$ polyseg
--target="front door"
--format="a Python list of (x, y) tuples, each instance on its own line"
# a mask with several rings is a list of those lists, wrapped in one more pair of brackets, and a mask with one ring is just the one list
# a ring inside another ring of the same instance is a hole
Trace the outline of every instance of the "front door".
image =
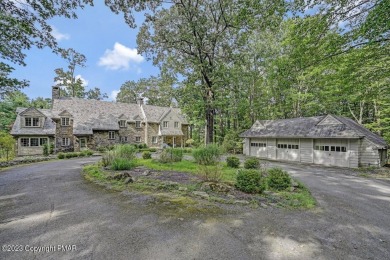
[(86, 138), (80, 138), (80, 149), (86, 148)]

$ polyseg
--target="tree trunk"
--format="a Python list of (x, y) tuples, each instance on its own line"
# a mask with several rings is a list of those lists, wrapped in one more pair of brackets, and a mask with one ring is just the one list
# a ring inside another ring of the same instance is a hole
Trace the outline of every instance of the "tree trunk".
[(214, 109), (211, 108), (210, 105), (207, 105), (206, 112), (206, 126), (205, 139), (205, 143), (208, 144), (213, 143), (214, 139)]

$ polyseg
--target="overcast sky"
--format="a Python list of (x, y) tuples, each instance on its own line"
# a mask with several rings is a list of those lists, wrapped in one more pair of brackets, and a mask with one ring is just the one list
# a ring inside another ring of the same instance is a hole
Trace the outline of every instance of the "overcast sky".
[[(87, 59), (86, 68), (77, 68), (76, 73), (77, 77), (82, 79), (86, 86), (86, 89), (97, 87), (109, 95), (111, 100), (118, 91), (121, 85), (128, 80), (136, 80), (158, 74), (158, 69), (152, 66), (152, 62), (148, 61), (143, 57), (137, 53), (136, 36), (139, 28), (132, 29), (125, 23), (122, 15), (116, 15), (109, 10), (103, 3), (103, 1), (95, 1), (95, 6), (86, 8), (77, 12), (79, 17), (75, 20), (60, 18), (50, 20), (49, 23), (53, 28), (53, 35), (57, 40), (62, 48), (72, 48), (86, 56)], [(66, 63), (60, 56), (53, 54), (49, 48), (41, 49), (34, 48), (25, 52), (27, 55), (26, 62), (27, 66), (23, 67), (14, 65), (15, 70), (12, 76), (22, 79), (26, 79), (30, 81), (30, 86), (22, 91), (31, 98), (35, 98), (39, 96), (46, 97), (51, 97), (51, 89), (55, 75), (54, 71), (57, 67), (66, 69)], [(141, 25), (143, 18), (143, 14), (137, 14), (136, 19), (138, 25)]]

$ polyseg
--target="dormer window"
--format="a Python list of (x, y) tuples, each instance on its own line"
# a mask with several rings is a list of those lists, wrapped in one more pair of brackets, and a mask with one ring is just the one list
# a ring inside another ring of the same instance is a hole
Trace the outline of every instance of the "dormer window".
[(163, 126), (164, 128), (168, 128), (168, 124), (169, 126), (168, 121), (163, 121)]
[(28, 127), (38, 127), (39, 125), (39, 118), (26, 117), (25, 120), (25, 126)]
[(174, 128), (179, 128), (179, 122), (174, 122)]
[(61, 120), (61, 125), (64, 126), (69, 126), (70, 124), (70, 118), (68, 117), (62, 117)]
[(119, 127), (126, 127), (126, 120), (120, 120), (119, 123)]
[(141, 121), (136, 121), (136, 128), (141, 128)]

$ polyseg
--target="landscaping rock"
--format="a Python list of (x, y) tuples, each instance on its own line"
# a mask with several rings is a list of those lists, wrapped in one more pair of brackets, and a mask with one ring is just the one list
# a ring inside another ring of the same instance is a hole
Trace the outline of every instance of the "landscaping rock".
[(299, 184), (297, 182), (293, 181), (291, 182), (291, 186), (295, 188), (299, 187)]
[(208, 199), (209, 197), (209, 196), (206, 192), (200, 191), (194, 191), (193, 194), (197, 196), (201, 197), (205, 199)]
[(142, 173), (143, 176), (147, 176), (151, 175), (151, 174), (150, 170), (147, 170)]
[(177, 190), (182, 191), (187, 191), (188, 190), (187, 187), (179, 187), (179, 189)]
[(234, 203), (235, 204), (248, 205), (249, 203), (249, 201), (243, 200), (235, 200)]
[(237, 198), (233, 195), (229, 194), (226, 196), (230, 199), (235, 199)]
[(125, 184), (131, 183), (135, 182), (134, 181), (133, 177), (127, 177), (124, 181)]
[(125, 172), (120, 172), (122, 173), (117, 173), (111, 178), (115, 180), (120, 180), (125, 179), (130, 177), (131, 178), (133, 177), (129, 174), (131, 173)]
[(204, 182), (201, 189), (204, 190), (210, 190), (218, 192), (229, 192), (231, 189), (231, 187), (225, 184), (216, 182)]

